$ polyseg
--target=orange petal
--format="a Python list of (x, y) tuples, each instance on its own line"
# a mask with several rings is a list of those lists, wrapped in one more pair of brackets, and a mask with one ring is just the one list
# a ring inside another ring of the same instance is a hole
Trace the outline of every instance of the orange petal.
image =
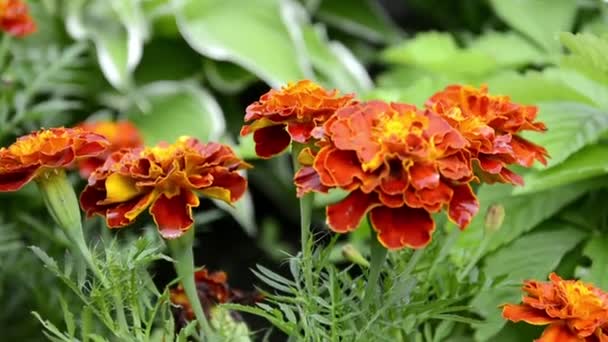
[(270, 158), (284, 151), (289, 145), (291, 141), (291, 138), (284, 125), (275, 125), (262, 128), (254, 132), (255, 149), (258, 156), (262, 158)]
[(330, 205), (326, 208), (327, 224), (332, 230), (339, 233), (343, 233), (354, 230), (357, 228), (360, 222), (367, 213), (371, 209), (379, 204), (374, 194), (366, 194), (358, 190), (351, 192), (343, 201)]
[(520, 305), (508, 304), (503, 307), (502, 316), (506, 319), (515, 322), (523, 321), (535, 325), (545, 325), (553, 322), (556, 320), (548, 316), (544, 310), (536, 309), (526, 305)]
[(449, 218), (463, 230), (468, 225), (479, 210), (479, 204), (475, 195), (470, 185), (468, 184), (463, 184), (452, 187), (453, 193), (451, 200), (448, 207), (449, 214)]
[(555, 323), (546, 328), (540, 338), (535, 340), (535, 342), (584, 342), (587, 340), (584, 338), (580, 338), (575, 334), (570, 331), (566, 324), (560, 323)]
[(174, 239), (179, 237), (194, 224), (192, 217), (192, 207), (197, 207), (199, 204), (199, 199), (192, 191), (181, 189), (180, 193), (174, 197), (168, 198), (165, 194), (161, 194), (150, 208), (150, 213), (157, 225), (160, 233), (165, 239)]
[(378, 234), (378, 239), (387, 249), (399, 249), (404, 247), (421, 248), (425, 246), (430, 242), (435, 226), (434, 222), (427, 210), (411, 208), (407, 206), (403, 206), (399, 208), (390, 208), (382, 206), (373, 209), (370, 213), (370, 221), (374, 229)]
[(440, 176), (435, 165), (433, 164), (429, 164), (415, 163), (410, 169), (411, 183), (415, 189), (436, 188), (439, 184)]
[(346, 187), (352, 184), (355, 178), (360, 179), (365, 178), (365, 175), (358, 160), (356, 152), (352, 151), (346, 151), (335, 149), (329, 152), (325, 160), (325, 168), (331, 175), (337, 186)]
[(38, 165), (31, 166), (22, 168), (8, 171), (4, 171), (0, 166), (0, 192), (10, 192), (19, 190), (34, 178), (39, 167)]
[(407, 188), (409, 184), (409, 179), (408, 174), (405, 169), (401, 163), (395, 164), (391, 163), (389, 172), (387, 176), (383, 178), (380, 185), (383, 192), (384, 192), (388, 195), (392, 195), (403, 194)]

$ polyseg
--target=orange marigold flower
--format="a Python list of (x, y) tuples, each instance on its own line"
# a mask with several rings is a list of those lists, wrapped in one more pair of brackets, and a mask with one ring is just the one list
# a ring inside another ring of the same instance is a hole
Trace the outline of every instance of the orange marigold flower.
[(545, 131), (546, 127), (542, 122), (535, 122), (538, 111), (537, 107), (517, 104), (512, 102), (508, 96), (497, 96), (489, 95), (487, 87), (483, 86), (479, 89), (469, 86), (453, 85), (435, 94), (427, 101), (426, 106), (440, 115), (461, 132), (470, 144), (469, 150), (476, 161), (480, 171), (478, 175), (488, 183), (499, 182), (523, 185), (523, 179), (506, 167), (512, 164), (518, 164), (525, 167), (530, 167), (536, 159), (545, 165), (548, 155), (546, 149), (516, 135), (524, 130), (539, 131)]
[(104, 164), (105, 160), (113, 153), (124, 148), (134, 148), (143, 146), (143, 140), (137, 128), (131, 122), (127, 121), (112, 122), (108, 121), (100, 121), (98, 122), (85, 122), (78, 125), (78, 128), (100, 134), (109, 139), (110, 145), (106, 153), (94, 157), (79, 159), (78, 164), (80, 174), (84, 179), (88, 178), (93, 171)]
[[(466, 149), (467, 143), (463, 136), (443, 119), (431, 111), (422, 111), (411, 105), (378, 101), (352, 104), (337, 111), (325, 124), (322, 129), (325, 139), (318, 143), (320, 148), (311, 165), (301, 168), (295, 176), (295, 182), (300, 196), (309, 191), (323, 192), (335, 187), (350, 191), (349, 195), (340, 202), (326, 207), (327, 223), (332, 230), (343, 233), (356, 229), (361, 219), (369, 212), (371, 224), (378, 234), (379, 241), (387, 248), (394, 249), (405, 247), (421, 248), (429, 243), (435, 225), (430, 214), (447, 207), (449, 217), (462, 228), (466, 227), (478, 210), (478, 202), (469, 184), (473, 177), (470, 157)], [(302, 156), (301, 162), (311, 158)]]
[(580, 281), (564, 280), (553, 272), (549, 277), (550, 282), (541, 282), (533, 280), (525, 281), (522, 289), (526, 293), (520, 305), (508, 304), (503, 307), (503, 317), (514, 322), (522, 321), (535, 325), (549, 325), (545, 330), (540, 339), (535, 340), (542, 342), (608, 342), (608, 293)]
[(336, 90), (328, 91), (309, 80), (303, 80), (296, 83), (291, 83), (279, 90), (272, 89), (255, 102), (246, 108), (245, 122), (253, 122), (242, 127), (241, 134), (243, 136), (253, 133), (257, 155), (263, 158), (269, 158), (280, 153), (287, 148), (292, 140), (301, 143), (306, 143), (311, 137), (311, 133), (314, 128), (322, 124), (338, 109), (349, 103), (353, 98), (352, 94), (342, 95)]
[(0, 29), (14, 36), (23, 37), (36, 31), (36, 25), (29, 13), (26, 3), (22, 0), (0, 0)]
[(109, 145), (108, 141), (101, 135), (75, 128), (52, 128), (50, 129), (43, 129), (21, 137), (9, 147), (0, 149), (0, 192), (17, 191), (30, 181), (46, 170), (67, 167), (77, 159), (96, 156), (104, 153)]
[(155, 147), (139, 148), (118, 151), (111, 155), (103, 166), (94, 171), (89, 178), (88, 183), (80, 198), (81, 206), (89, 216), (96, 214), (106, 217), (107, 225), (111, 228), (123, 227), (133, 222), (137, 216), (147, 208), (154, 219), (162, 236), (168, 239), (178, 238), (193, 225), (192, 208), (199, 205), (198, 193), (230, 203), (239, 199), (246, 192), (247, 180), (237, 172), (250, 166), (235, 155), (230, 147), (216, 143), (203, 144), (194, 138), (182, 137), (173, 144), (161, 143)]
[[(227, 282), (228, 278), (226, 272), (218, 271), (209, 273), (207, 269), (203, 269), (195, 272), (195, 282), (199, 299), (207, 317), (209, 318), (210, 311), (215, 305), (226, 303), (237, 303), (247, 305), (253, 304), (262, 300), (262, 295), (255, 291), (251, 292), (246, 292), (234, 289), (229, 286)], [(181, 283), (178, 286), (170, 290), (170, 300), (174, 305), (178, 306), (178, 310), (174, 310), (178, 323), (184, 326), (190, 321), (195, 319), (195, 315)]]

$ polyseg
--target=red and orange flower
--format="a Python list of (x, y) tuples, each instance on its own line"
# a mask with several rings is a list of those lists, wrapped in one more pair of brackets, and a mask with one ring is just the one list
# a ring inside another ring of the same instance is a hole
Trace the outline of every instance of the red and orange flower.
[(246, 111), (245, 122), (252, 122), (242, 127), (241, 134), (243, 136), (253, 133), (257, 155), (263, 158), (269, 158), (280, 153), (287, 148), (292, 140), (301, 143), (307, 143), (311, 137), (311, 133), (315, 127), (323, 124), (334, 112), (352, 101), (353, 95), (342, 95), (336, 90), (328, 91), (311, 81), (305, 80), (285, 86), (279, 90), (272, 89), (257, 101), (247, 107)]
[(580, 281), (564, 280), (554, 273), (549, 276), (551, 282), (541, 282), (533, 280), (524, 282), (523, 290), (527, 295), (523, 297), (521, 305), (508, 304), (503, 307), (503, 317), (514, 322), (522, 321), (535, 325), (549, 325), (537, 342), (608, 342), (608, 293)]
[[(245, 305), (250, 305), (262, 300), (262, 295), (256, 291), (248, 292), (237, 290), (230, 287), (227, 282), (228, 278), (226, 273), (222, 271), (211, 272), (210, 274), (206, 268), (196, 272), (194, 276), (198, 296), (206, 315), (209, 317), (211, 309), (218, 304), (229, 303), (237, 303)], [(180, 309), (174, 311), (177, 317), (177, 321), (183, 325), (195, 319), (195, 314), (191, 305), (181, 284), (170, 290), (170, 301)]]
[(239, 199), (246, 192), (247, 180), (237, 172), (250, 166), (236, 156), (230, 147), (216, 143), (203, 144), (194, 138), (183, 137), (173, 144), (162, 143), (154, 147), (118, 151), (111, 155), (103, 166), (92, 173), (80, 199), (82, 207), (89, 216), (95, 214), (105, 216), (108, 227), (113, 228), (123, 227), (133, 222), (138, 215), (148, 208), (156, 223), (162, 236), (168, 239), (178, 238), (193, 225), (192, 208), (199, 205), (197, 193), (231, 203)]
[(453, 85), (435, 94), (427, 101), (426, 106), (441, 116), (460, 132), (469, 142), (468, 148), (476, 162), (478, 176), (484, 181), (490, 183), (499, 182), (523, 185), (523, 179), (507, 168), (508, 165), (517, 164), (528, 168), (537, 160), (546, 165), (547, 152), (543, 147), (536, 145), (516, 134), (526, 130), (535, 131), (543, 131), (547, 129), (543, 123), (535, 122), (538, 110), (536, 106), (526, 106), (511, 102), (509, 96), (497, 96), (489, 95), (487, 87), (483, 86), (479, 89), (469, 86)]
[[(447, 207), (449, 217), (462, 228), (466, 227), (478, 210), (478, 203), (469, 183), (474, 178), (466, 139), (444, 119), (429, 110), (423, 111), (411, 105), (378, 101), (355, 103), (338, 110), (322, 127), (324, 139), (317, 144), (320, 148), (311, 164), (299, 170), (294, 179), (300, 196), (309, 191), (323, 192), (330, 188), (341, 188), (351, 193), (341, 202), (326, 207), (327, 223), (332, 230), (343, 233), (356, 229), (364, 216), (369, 212), (371, 225), (376, 230), (379, 241), (388, 249), (397, 249), (405, 247), (420, 248), (428, 245), (435, 227), (431, 214)], [(312, 160), (304, 155), (301, 160)]]
[(36, 25), (29, 13), (26, 3), (22, 0), (0, 0), (0, 29), (14, 36), (23, 37), (36, 31)]
[(124, 149), (135, 148), (143, 146), (143, 140), (137, 128), (131, 122), (127, 121), (109, 122), (111, 121), (99, 121), (97, 122), (85, 122), (78, 125), (78, 128), (96, 133), (104, 136), (109, 140), (110, 145), (106, 153), (94, 157), (79, 159), (78, 164), (80, 174), (84, 179), (88, 178), (93, 171), (104, 164), (105, 160), (114, 152)]
[(101, 135), (76, 128), (52, 128), (50, 129), (43, 129), (21, 137), (9, 147), (0, 149), (0, 192), (16, 191), (45, 171), (51, 169), (64, 168), (70, 166), (76, 159), (93, 157), (103, 154), (109, 145), (108, 141)]

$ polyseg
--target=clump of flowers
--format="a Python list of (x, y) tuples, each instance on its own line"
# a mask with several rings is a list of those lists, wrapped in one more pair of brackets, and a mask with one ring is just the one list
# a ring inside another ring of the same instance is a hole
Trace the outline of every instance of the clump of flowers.
[(536, 160), (546, 165), (547, 152), (543, 147), (536, 145), (521, 137), (516, 134), (526, 130), (543, 132), (547, 129), (542, 122), (535, 122), (538, 110), (536, 106), (529, 106), (513, 103), (508, 96), (495, 96), (488, 94), (488, 88), (483, 86), (479, 89), (469, 86), (453, 85), (433, 95), (426, 103), (426, 107), (434, 111), (440, 115), (461, 132), (469, 143), (468, 149), (471, 153), (471, 158), (476, 162), (477, 170), (476, 174), (484, 181), (488, 183), (499, 182), (523, 185), (523, 179), (506, 167), (512, 164), (516, 164), (526, 167), (531, 167)]
[(269, 158), (280, 153), (288, 147), (292, 140), (301, 143), (307, 143), (311, 138), (311, 134), (314, 128), (324, 123), (338, 109), (352, 101), (354, 95), (342, 95), (336, 90), (329, 91), (307, 79), (296, 83), (291, 83), (279, 90), (272, 89), (255, 102), (246, 108), (245, 122), (252, 122), (242, 127), (241, 134), (243, 136), (253, 133), (257, 155), (263, 158)]
[(478, 203), (468, 182), (474, 177), (466, 148), (467, 142), (461, 134), (435, 113), (421, 110), (411, 105), (378, 101), (351, 104), (339, 110), (323, 125), (324, 139), (317, 145), (321, 147), (311, 165), (300, 170), (294, 179), (300, 194), (312, 191), (324, 191), (328, 188), (340, 188), (351, 192), (344, 200), (326, 207), (327, 223), (332, 230), (343, 233), (356, 229), (364, 216), (369, 212), (370, 223), (377, 232), (379, 241), (388, 249), (398, 249), (406, 246), (414, 248), (424, 247), (430, 240), (435, 226), (430, 214), (447, 207), (450, 218), (464, 229), (478, 210)]
[[(195, 272), (195, 280), (198, 297), (206, 315), (210, 318), (212, 308), (219, 304), (228, 303), (237, 303), (247, 305), (253, 304), (262, 300), (262, 295), (257, 292), (247, 292), (231, 288), (228, 283), (228, 277), (226, 273), (222, 271), (218, 271), (209, 273), (207, 269), (203, 269)], [(170, 301), (178, 307), (174, 311), (178, 322), (184, 327), (188, 321), (195, 319), (195, 314), (189, 301), (181, 284), (170, 290)], [(233, 318), (241, 320), (237, 313), (233, 312)]]
[(247, 180), (237, 172), (250, 166), (236, 156), (230, 147), (216, 143), (203, 144), (191, 137), (182, 137), (173, 144), (162, 143), (154, 147), (138, 148), (116, 152), (110, 156), (103, 166), (92, 173), (80, 199), (81, 205), (88, 215), (98, 214), (105, 217), (108, 227), (113, 228), (123, 227), (133, 222), (139, 214), (148, 208), (162, 236), (167, 239), (174, 239), (180, 237), (193, 225), (192, 208), (200, 205), (197, 193), (232, 204), (246, 192)]
[(60, 169), (70, 166), (75, 161), (85, 158), (95, 157), (104, 154), (110, 143), (101, 135), (77, 128), (52, 128), (50, 129), (43, 129), (21, 137), (13, 144), (6, 148), (0, 148), (0, 192), (17, 191), (29, 182), (49, 170)]
[(135, 148), (143, 146), (143, 140), (137, 128), (130, 121), (120, 121), (116, 122), (106, 121), (99, 121), (95, 122), (83, 122), (76, 127), (105, 136), (109, 140), (110, 145), (106, 153), (96, 156), (88, 158), (83, 158), (78, 161), (78, 166), (80, 174), (84, 179), (88, 178), (93, 171), (102, 166), (107, 158), (114, 152), (124, 149)]
[(0, 0), (0, 29), (5, 32), (13, 36), (22, 37), (30, 34), (36, 31), (36, 25), (29, 13), (26, 3), (22, 0)]
[(522, 300), (522, 304), (508, 304), (503, 307), (503, 317), (514, 322), (522, 321), (535, 325), (549, 325), (537, 341), (548, 342), (566, 341), (579, 342), (599, 342), (608, 341), (608, 294), (592, 285), (580, 281), (564, 280), (553, 272), (549, 277), (550, 282), (543, 282), (532, 280), (524, 282), (522, 289), (526, 294)]
[[(309, 94), (295, 89), (306, 88), (320, 89), (309, 81), (303, 81), (279, 92), (272, 90), (248, 108), (245, 121), (256, 120), (252, 125), (243, 127), (242, 134), (267, 129), (255, 137), (257, 154), (264, 158), (272, 156), (287, 147), (291, 140), (308, 144), (297, 157), (301, 166), (294, 178), (300, 198), (310, 191), (325, 192), (333, 188), (345, 189), (349, 194), (345, 199), (326, 208), (327, 224), (333, 231), (344, 233), (356, 229), (363, 218), (368, 214), (371, 225), (377, 233), (378, 240), (388, 249), (397, 249), (405, 247), (422, 248), (430, 242), (435, 225), (431, 215), (446, 209), (449, 218), (463, 230), (479, 211), (479, 205), (470, 184), (473, 181), (523, 183), (522, 178), (507, 168), (513, 164), (529, 167), (537, 160), (546, 164), (547, 150), (518, 136), (524, 130), (543, 131), (547, 128), (535, 120), (538, 108), (514, 103), (506, 96), (489, 96), (486, 86), (480, 89), (458, 85), (450, 86), (430, 98), (422, 110), (408, 104), (377, 101), (359, 102), (350, 98), (335, 102), (320, 115), (314, 110), (327, 102), (317, 99), (318, 107), (310, 106), (310, 98), (300, 94)], [(288, 134), (283, 130), (286, 124)]]

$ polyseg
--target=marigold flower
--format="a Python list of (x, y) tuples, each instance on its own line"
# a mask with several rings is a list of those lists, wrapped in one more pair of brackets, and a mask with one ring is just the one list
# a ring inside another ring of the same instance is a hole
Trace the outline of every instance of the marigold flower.
[(199, 205), (198, 193), (230, 203), (235, 202), (246, 192), (247, 180), (236, 171), (250, 167), (235, 155), (230, 147), (216, 143), (203, 144), (194, 138), (182, 137), (173, 144), (162, 143), (154, 147), (118, 151), (110, 156), (103, 166), (92, 173), (80, 198), (81, 206), (89, 216), (96, 214), (106, 217), (107, 225), (111, 228), (123, 227), (133, 222), (137, 216), (147, 208), (154, 219), (162, 236), (168, 239), (178, 238), (193, 225), (192, 208)]
[(14, 36), (23, 37), (36, 31), (36, 25), (29, 13), (26, 3), (22, 0), (0, 0), (0, 29)]
[(105, 152), (110, 143), (104, 137), (98, 134), (75, 128), (52, 128), (50, 129), (43, 129), (21, 137), (14, 143), (6, 148), (0, 148), (0, 192), (17, 191), (46, 170), (67, 167), (77, 159), (97, 156)]
[(508, 304), (503, 307), (503, 317), (514, 322), (522, 321), (535, 325), (549, 325), (545, 330), (540, 339), (535, 340), (541, 342), (608, 342), (608, 293), (580, 281), (564, 280), (553, 272), (549, 277), (550, 282), (542, 282), (533, 280), (525, 281), (522, 288), (525, 294), (520, 305)]
[(426, 107), (436, 112), (462, 133), (469, 143), (469, 149), (479, 169), (478, 176), (488, 183), (499, 182), (523, 185), (523, 179), (506, 167), (512, 164), (518, 164), (525, 167), (530, 167), (536, 159), (545, 165), (548, 154), (543, 147), (536, 145), (516, 134), (526, 130), (543, 132), (547, 129), (542, 122), (535, 122), (538, 110), (536, 106), (526, 106), (511, 102), (509, 96), (497, 96), (489, 95), (487, 87), (483, 86), (479, 89), (469, 86), (453, 85), (433, 95), (426, 103)]
[(301, 143), (305, 143), (309, 141), (313, 129), (322, 124), (338, 109), (349, 103), (353, 98), (352, 94), (342, 95), (336, 90), (328, 91), (309, 80), (303, 80), (296, 83), (291, 83), (279, 90), (272, 89), (255, 102), (246, 108), (245, 122), (253, 122), (242, 127), (241, 133), (242, 137), (253, 132), (257, 155), (263, 158), (269, 158), (280, 153), (287, 148), (292, 140)]
[[(226, 303), (237, 303), (247, 305), (253, 304), (262, 300), (262, 295), (255, 291), (251, 292), (246, 292), (234, 289), (229, 286), (227, 282), (228, 278), (226, 272), (218, 271), (209, 273), (207, 269), (203, 269), (195, 272), (195, 279), (198, 296), (206, 315), (210, 316), (210, 311), (215, 305)], [(173, 311), (177, 317), (177, 321), (183, 325), (190, 321), (195, 319), (195, 315), (190, 303), (181, 284), (170, 290), (170, 299), (173, 304), (180, 307)]]
[(105, 160), (113, 153), (124, 148), (134, 148), (143, 146), (143, 140), (137, 128), (131, 122), (127, 121), (112, 122), (108, 121), (101, 121), (97, 122), (85, 122), (78, 125), (78, 128), (96, 133), (104, 136), (109, 140), (110, 145), (106, 153), (93, 157), (79, 159), (78, 164), (80, 174), (84, 179), (88, 178), (93, 171), (104, 164)]
[[(318, 143), (320, 148), (311, 165), (300, 168), (294, 179), (300, 196), (309, 191), (323, 192), (335, 187), (350, 191), (349, 195), (340, 202), (326, 207), (327, 223), (332, 230), (343, 233), (356, 229), (361, 219), (369, 212), (371, 224), (376, 231), (380, 242), (389, 249), (397, 249), (407, 246), (420, 249), (428, 244), (434, 229), (434, 222), (430, 214), (447, 207), (449, 218), (462, 228), (466, 227), (478, 210), (478, 202), (468, 182), (474, 178), (465, 138), (443, 119), (431, 111), (422, 111), (411, 105), (378, 101), (371, 102), (351, 104), (337, 111), (324, 125), (322, 129), (325, 139)], [(299, 159), (303, 161), (311, 158), (303, 156)]]

